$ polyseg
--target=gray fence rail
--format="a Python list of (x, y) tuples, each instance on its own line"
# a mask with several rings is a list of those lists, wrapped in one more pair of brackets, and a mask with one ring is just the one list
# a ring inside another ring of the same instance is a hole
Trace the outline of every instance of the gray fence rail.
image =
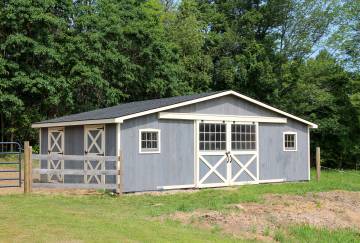
[(58, 188), (91, 189), (116, 189), (117, 191), (121, 191), (120, 178), (121, 173), (120, 166), (120, 156), (75, 155), (49, 154), (32, 154), (32, 160), (38, 160), (38, 163), (33, 162), (32, 171), (32, 186), (35, 188)]

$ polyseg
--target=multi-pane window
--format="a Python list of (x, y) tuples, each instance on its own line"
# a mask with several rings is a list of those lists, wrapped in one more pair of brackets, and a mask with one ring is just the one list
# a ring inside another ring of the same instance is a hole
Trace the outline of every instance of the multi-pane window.
[(256, 148), (256, 126), (252, 124), (231, 124), (231, 149), (234, 150), (255, 150)]
[(140, 151), (141, 153), (145, 153), (160, 152), (160, 131), (158, 130), (140, 130)]
[(214, 123), (200, 123), (199, 130), (199, 146), (201, 151), (216, 150), (226, 150), (226, 124)]
[(297, 142), (296, 133), (284, 133), (284, 150), (287, 151), (296, 151), (297, 149)]

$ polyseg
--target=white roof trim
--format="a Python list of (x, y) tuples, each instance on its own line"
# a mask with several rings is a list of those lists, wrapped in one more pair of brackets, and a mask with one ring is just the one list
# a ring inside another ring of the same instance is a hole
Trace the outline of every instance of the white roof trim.
[(142, 116), (163, 111), (196, 103), (213, 99), (221, 97), (228, 95), (234, 95), (245, 100), (263, 107), (267, 109), (283, 115), (306, 124), (311, 128), (317, 128), (319, 127), (315, 124), (275, 108), (263, 103), (234, 91), (226, 91), (196, 99), (158, 108), (136, 113), (116, 118), (99, 120), (72, 121), (68, 122), (49, 123), (35, 124), (32, 125), (33, 128), (50, 127), (58, 126), (81, 125), (90, 124), (113, 123), (121, 123), (125, 120)]
[(216, 121), (225, 121), (246, 122), (253, 122), (274, 123), (287, 123), (287, 118), (278, 117), (274, 117), (252, 116), (245, 116), (227, 115), (209, 114), (187, 113), (178, 113), (164, 112), (160, 112), (159, 115), (159, 119), (169, 119), (190, 120), (195, 120)]
[(122, 123), (122, 120), (118, 121), (119, 120), (112, 118), (114, 119), (106, 119), (92, 120), (76, 121), (58, 122), (53, 122), (37, 124), (32, 124), (32, 128), (54, 127), (63, 126), (83, 125), (90, 125), (94, 124), (94, 125), (98, 124), (117, 123)]
[(308, 125), (312, 128), (317, 128), (319, 127), (315, 124), (298, 117), (295, 116), (270, 106), (251, 98), (233, 91), (225, 91), (223, 92), (201, 98), (196, 99), (189, 101), (183, 102), (176, 104), (146, 111), (129, 115), (127, 116), (119, 117), (123, 120), (129, 119), (162, 111), (171, 109), (188, 105), (221, 97), (231, 94), (248, 101), (252, 103), (256, 104), (265, 108), (293, 119), (299, 121)]

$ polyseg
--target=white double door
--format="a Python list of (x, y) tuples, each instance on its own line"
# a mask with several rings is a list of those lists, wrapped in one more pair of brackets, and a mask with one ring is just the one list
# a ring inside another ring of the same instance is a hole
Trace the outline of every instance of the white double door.
[(212, 122), (197, 122), (197, 148), (197, 187), (210, 187), (225, 186), (258, 183), (258, 123), (222, 122)]

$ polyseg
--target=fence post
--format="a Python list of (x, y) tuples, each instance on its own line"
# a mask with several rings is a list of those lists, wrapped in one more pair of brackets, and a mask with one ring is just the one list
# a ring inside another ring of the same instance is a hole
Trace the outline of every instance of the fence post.
[(29, 141), (25, 141), (24, 144), (24, 193), (30, 193), (32, 190), (32, 148), (33, 147), (29, 146)]
[(316, 178), (318, 182), (320, 179), (321, 170), (320, 159), (320, 147), (316, 147)]
[(116, 167), (117, 172), (116, 179), (116, 193), (121, 194), (122, 194), (122, 163), (122, 154), (120, 150), (120, 154), (121, 155), (117, 156)]

